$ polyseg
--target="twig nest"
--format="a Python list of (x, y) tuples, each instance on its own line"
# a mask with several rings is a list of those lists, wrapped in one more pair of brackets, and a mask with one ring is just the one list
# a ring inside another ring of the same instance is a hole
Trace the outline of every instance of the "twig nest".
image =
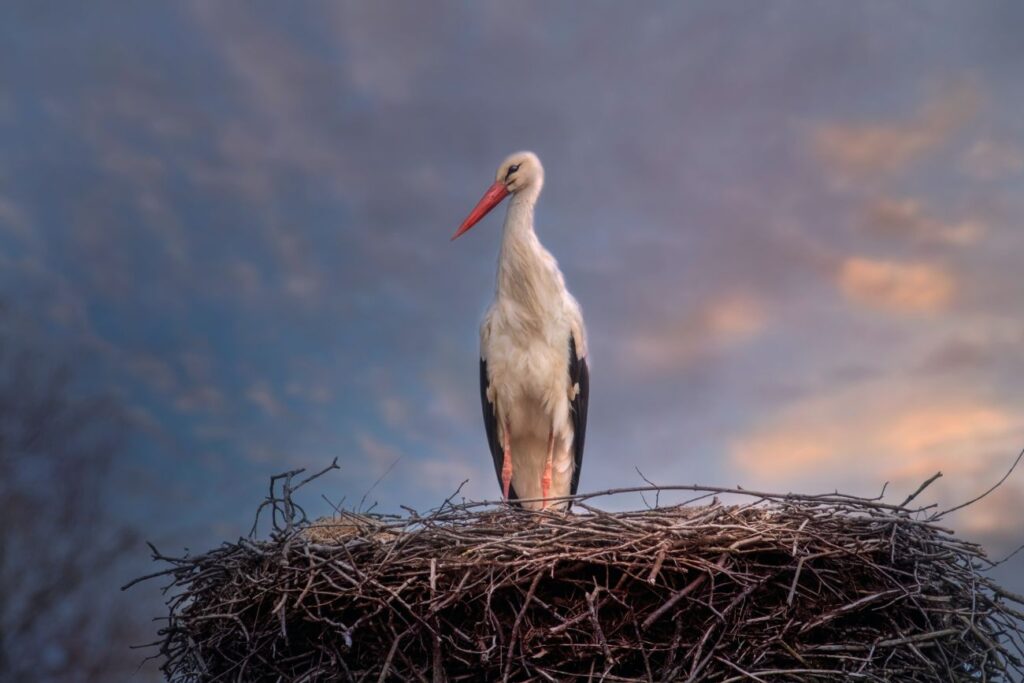
[(655, 680), (834, 680), (965, 681), (1010, 679), (1024, 670), (1013, 649), (1022, 639), (1015, 599), (984, 575), (985, 555), (977, 545), (958, 539), (918, 511), (845, 496), (758, 495), (753, 504), (670, 507), (611, 513), (584, 506), (583, 514), (569, 515), (448, 504), (430, 514), (397, 518), (347, 514), (311, 523), (290, 518), (267, 541), (243, 540), (198, 556), (171, 560), (175, 592), (161, 648), (164, 671), (171, 681), (242, 680)]

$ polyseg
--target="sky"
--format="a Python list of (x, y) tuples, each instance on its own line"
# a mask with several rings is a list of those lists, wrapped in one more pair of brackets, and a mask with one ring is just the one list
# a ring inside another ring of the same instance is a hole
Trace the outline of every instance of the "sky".
[[(631, 3), (209, 2), (14, 2), (0, 8), (0, 297), (20, 318), (25, 341), (89, 358), (80, 372), (88, 389), (116, 397), (128, 408), (137, 434), (117, 473), (126, 486), (115, 513), (180, 546), (204, 547), (246, 531), (271, 473), (340, 462), (309, 503), (315, 514), (330, 510), (318, 496), (384, 511), (435, 506), (460, 485), (467, 499), (499, 496), (478, 406), (478, 322), (492, 295), (503, 209), (453, 244), (448, 238), (491, 182), (500, 159), (519, 148), (536, 151), (547, 169), (536, 226), (582, 306), (589, 331), (592, 395), (581, 491), (654, 482), (876, 495), (883, 487), (896, 503), (937, 470), (945, 474), (921, 498), (948, 508), (995, 484), (1024, 445), (1024, 116), (1024, 6), (1014, 2), (842, 3), (753, 2)], [(1024, 543), (1024, 470), (993, 494), (957, 515), (954, 526), (999, 556)], [(1001, 575), (1022, 591), (1020, 556)]]

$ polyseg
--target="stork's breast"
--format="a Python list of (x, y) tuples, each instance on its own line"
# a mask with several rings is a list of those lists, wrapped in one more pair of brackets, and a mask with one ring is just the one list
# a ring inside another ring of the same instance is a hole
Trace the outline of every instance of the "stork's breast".
[(515, 431), (536, 431), (545, 437), (552, 426), (559, 435), (568, 428), (568, 387), (567, 348), (556, 347), (538, 338), (519, 341), (508, 335), (492, 334), (487, 359), (490, 378), (500, 409)]

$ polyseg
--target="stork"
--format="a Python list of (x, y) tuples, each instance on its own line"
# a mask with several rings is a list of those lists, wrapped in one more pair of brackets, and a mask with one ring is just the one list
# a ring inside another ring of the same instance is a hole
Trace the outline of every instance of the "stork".
[(538, 157), (531, 152), (518, 152), (507, 157), (498, 168), (495, 181), (455, 233), (452, 240), (464, 234), (510, 194), (498, 264), (495, 299), (485, 314), (480, 330), (480, 393), (487, 438), (504, 499), (531, 509), (569, 509), (570, 501), (548, 501), (576, 494), (584, 449), (589, 390), (586, 337), (580, 306), (567, 289), (555, 258), (541, 244), (534, 231), (534, 208), (544, 183), (544, 170)]

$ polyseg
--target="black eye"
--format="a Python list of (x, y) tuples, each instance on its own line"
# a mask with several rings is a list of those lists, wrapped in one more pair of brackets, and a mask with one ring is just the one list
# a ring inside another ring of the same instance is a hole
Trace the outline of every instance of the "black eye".
[(519, 170), (520, 165), (518, 164), (514, 164), (516, 165), (511, 165), (508, 169), (506, 176), (506, 181), (511, 175), (511, 174)]

